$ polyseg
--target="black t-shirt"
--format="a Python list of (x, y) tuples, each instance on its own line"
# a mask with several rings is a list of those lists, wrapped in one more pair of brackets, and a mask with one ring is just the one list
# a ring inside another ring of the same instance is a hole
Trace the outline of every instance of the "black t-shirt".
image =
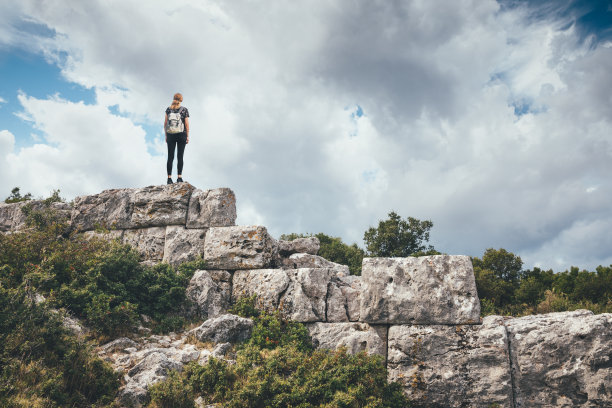
[[(185, 118), (190, 116), (187, 108), (183, 106), (178, 107), (178, 111), (180, 111), (182, 121), (185, 122)], [(169, 107), (168, 107), (165, 112), (167, 116), (171, 111), (177, 111), (175, 108), (174, 110)]]

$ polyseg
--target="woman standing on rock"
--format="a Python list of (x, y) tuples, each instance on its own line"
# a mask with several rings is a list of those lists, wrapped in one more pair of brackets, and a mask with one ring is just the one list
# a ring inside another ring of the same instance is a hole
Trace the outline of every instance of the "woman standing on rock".
[(167, 179), (167, 184), (173, 184), (172, 177), (171, 178), (175, 150), (178, 145), (177, 156), (177, 182), (183, 182), (182, 176), (183, 162), (183, 156), (186, 144), (189, 142), (189, 113), (186, 107), (180, 106), (183, 99), (181, 93), (176, 93), (173, 98), (172, 104), (166, 109), (164, 125), (166, 140), (168, 150), (167, 169), (168, 178)]

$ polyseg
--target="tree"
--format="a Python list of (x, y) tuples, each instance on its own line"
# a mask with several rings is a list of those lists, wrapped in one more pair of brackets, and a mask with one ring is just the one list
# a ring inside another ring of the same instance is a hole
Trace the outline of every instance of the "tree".
[(378, 228), (370, 227), (364, 234), (364, 241), (366, 245), (368, 256), (379, 257), (407, 257), (416, 254), (437, 253), (431, 245), (425, 245), (429, 240), (429, 231), (433, 226), (433, 222), (429, 220), (423, 221), (410, 217), (403, 219), (392, 210), (388, 215), (389, 219), (379, 221)]
[(502, 248), (498, 250), (489, 247), (485, 252), (481, 260), (476, 257), (472, 259), (477, 288), (480, 297), (491, 301), (495, 306), (500, 308), (512, 304), (515, 299), (515, 292), (519, 287), (521, 277), (522, 261), (520, 257)]
[(474, 267), (479, 267), (483, 269), (488, 269), (494, 272), (494, 275), (498, 278), (515, 286), (518, 286), (521, 276), (521, 272), (523, 263), (520, 257), (502, 248), (497, 250), (490, 248), (485, 251), (482, 259), (476, 258), (473, 259), (473, 263)]
[(11, 190), (11, 194), (5, 199), (5, 203), (14, 203), (23, 201), (27, 201), (32, 199), (32, 194), (28, 193), (23, 196), (21, 195), (20, 191), (20, 187), (15, 187)]

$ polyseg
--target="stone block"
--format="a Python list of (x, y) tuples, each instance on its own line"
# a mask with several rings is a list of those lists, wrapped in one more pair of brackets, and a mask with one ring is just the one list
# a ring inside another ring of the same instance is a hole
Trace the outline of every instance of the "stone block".
[(312, 322), (325, 321), (327, 289), (333, 273), (332, 269), (320, 268), (303, 268), (291, 270), (275, 269), (237, 271), (234, 273), (232, 295), (234, 301), (241, 297), (257, 296), (257, 307), (270, 312), (277, 310), (286, 318), (300, 322)]
[(205, 320), (214, 317), (227, 313), (231, 302), (231, 274), (226, 271), (219, 271), (198, 270), (194, 274), (186, 290), (186, 297), (193, 303), (195, 313)]
[(163, 252), (163, 261), (173, 265), (177, 265), (194, 260), (199, 256), (203, 256), (205, 238), (207, 229), (187, 229), (183, 226), (179, 225), (166, 226), (165, 235), (165, 244)]
[(348, 353), (355, 354), (364, 351), (370, 354), (377, 354), (386, 357), (387, 349), (387, 326), (371, 326), (365, 323), (312, 323), (306, 325), (312, 338), (313, 344), (316, 348), (322, 348), (336, 350), (342, 347), (346, 348)]
[(390, 326), (388, 336), (388, 381), (398, 381), (414, 407), (513, 407), (512, 385), (508, 347), (508, 340), (502, 318), (498, 316), (485, 317), (482, 325), (406, 325)]
[(102, 239), (108, 241), (116, 239), (123, 243), (123, 238), (124, 230), (111, 230), (99, 231), (94, 230), (88, 231), (83, 232), (83, 237), (88, 240), (94, 238)]
[(98, 228), (115, 229), (126, 229), (131, 227), (131, 220), (133, 208), (133, 204), (131, 199), (132, 189), (110, 189), (94, 195), (75, 197), (71, 215), (71, 228), (75, 230), (84, 231), (94, 230)]
[(480, 307), (471, 260), (468, 256), (437, 255), (433, 256), (399, 258), (365, 258), (363, 262), (360, 321), (379, 324), (474, 324), (479, 322)]
[(192, 194), (190, 199), (186, 224), (187, 228), (205, 228), (214, 227), (233, 226), (237, 217), (236, 210), (236, 200), (234, 192), (228, 188), (217, 188), (219, 189), (205, 190), (195, 189)]
[(279, 240), (279, 254), (284, 257), (287, 257), (293, 254), (298, 253), (302, 253), (306, 254), (317, 255), (320, 248), (320, 243), (318, 238), (314, 237), (308, 237), (306, 238), (299, 238), (289, 241), (283, 240)]
[(260, 270), (240, 270), (235, 272), (233, 276), (232, 297), (232, 302), (236, 302), (239, 298), (246, 297), (257, 296), (257, 307), (262, 310), (271, 313), (277, 310), (282, 296), (289, 286), (290, 280), (285, 271), (281, 269), (262, 269)]
[(305, 253), (295, 253), (286, 258), (281, 258), (281, 263), (282, 267), (287, 269), (310, 268), (329, 268), (334, 269), (336, 275), (342, 276), (346, 276), (350, 274), (349, 267), (345, 265), (338, 264), (319, 256)]
[(360, 314), (361, 276), (348, 275), (350, 276), (336, 277), (332, 278), (328, 291), (327, 308), (327, 322), (354, 322), (359, 321)]
[(204, 258), (210, 269), (236, 270), (247, 269), (262, 269), (272, 267), (277, 257), (277, 243), (268, 233), (266, 228), (261, 226), (234, 226), (232, 227), (211, 227), (207, 233), (204, 246)]
[(152, 228), (131, 229), (125, 230), (123, 236), (123, 243), (128, 244), (135, 248), (141, 255), (141, 259), (144, 261), (149, 261), (158, 262), (162, 261), (166, 234), (165, 227), (150, 227)]
[(595, 315), (591, 311), (582, 310), (572, 312), (553, 313), (510, 319), (506, 322), (512, 359), (515, 399), (515, 407), (612, 407), (612, 313)]
[(132, 228), (136, 228), (175, 225), (186, 225), (188, 207), (191, 194), (195, 188), (188, 183), (175, 183), (168, 185), (151, 186), (134, 190), (131, 196), (133, 204), (133, 209), (130, 220)]

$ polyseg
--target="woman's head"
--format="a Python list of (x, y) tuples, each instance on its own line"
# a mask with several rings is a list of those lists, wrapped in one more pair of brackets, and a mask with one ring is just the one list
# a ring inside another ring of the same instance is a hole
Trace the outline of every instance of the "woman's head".
[(181, 106), (180, 105), (183, 100), (183, 97), (181, 93), (175, 93), (173, 99), (172, 103), (170, 107), (172, 109), (176, 109)]

